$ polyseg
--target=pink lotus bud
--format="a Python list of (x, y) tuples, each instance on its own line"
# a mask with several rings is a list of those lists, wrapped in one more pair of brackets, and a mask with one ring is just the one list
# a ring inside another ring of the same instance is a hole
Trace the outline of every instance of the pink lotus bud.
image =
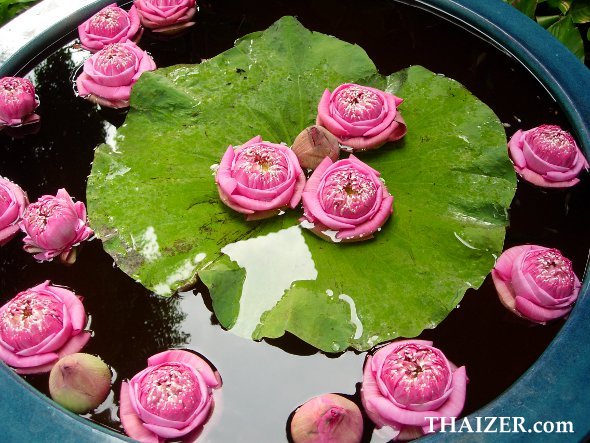
[[(379, 173), (352, 155), (348, 159), (340, 160), (334, 163), (330, 158), (325, 158), (316, 169), (306, 184), (302, 195), (304, 211), (303, 219), (313, 224), (310, 229), (322, 238), (334, 241), (357, 241), (369, 239), (386, 221), (392, 213), (393, 198), (379, 177)], [(330, 231), (335, 232), (335, 237)]]
[(133, 84), (137, 81), (143, 72), (156, 69), (156, 65), (151, 57), (132, 42), (110, 44), (90, 57), (84, 64), (83, 72), (76, 81), (79, 95), (103, 106), (115, 108), (129, 107), (129, 100)]
[(111, 372), (108, 366), (98, 357), (83, 353), (76, 353), (61, 358), (52, 368), (49, 377), (49, 388), (52, 399), (65, 408), (76, 413), (84, 413), (98, 407), (107, 397), (111, 387)]
[(336, 136), (341, 144), (350, 147), (355, 151), (378, 148), (388, 141), (394, 141), (403, 137), (407, 131), (406, 125), (397, 108), (404, 100), (389, 93), (374, 88), (352, 84), (344, 84), (339, 86), (331, 93), (326, 89), (318, 106), (318, 112), (316, 124), (326, 127), (332, 134)]
[(35, 89), (32, 83), (27, 79), (15, 77), (4, 77), (0, 79), (0, 129), (5, 126), (18, 126), (33, 123), (39, 121), (39, 116), (33, 113), (38, 106), (39, 102), (35, 94)]
[(16, 372), (24, 374), (49, 372), (55, 363), (60, 357), (77, 352), (86, 344), (91, 334), (83, 331), (86, 324), (86, 314), (81, 301), (74, 293), (64, 288), (50, 285), (49, 280), (41, 284), (20, 293), (0, 308), (0, 360), (15, 368)]
[(513, 135), (508, 144), (509, 150), (516, 172), (526, 180), (538, 186), (545, 187), (571, 187), (579, 182), (578, 176), (583, 169), (588, 169), (589, 165), (572, 136), (566, 131), (555, 125), (542, 125), (527, 131), (519, 130)]
[(329, 157), (333, 161), (338, 161), (340, 149), (337, 138), (328, 131), (328, 130), (320, 126), (315, 125), (307, 128), (300, 133), (293, 142), (292, 150), (296, 155), (302, 168), (315, 169), (325, 157)]
[(532, 245), (525, 245), (511, 248), (505, 251), (497, 261), (491, 274), (502, 304), (517, 315), (542, 324), (547, 321), (562, 317), (570, 312), (578, 296), (581, 285), (579, 280), (573, 271), (571, 261), (563, 256), (558, 250)]
[(92, 52), (95, 52), (102, 49), (109, 44), (131, 41), (137, 42), (141, 36), (143, 30), (135, 7), (132, 6), (128, 13), (114, 3), (104, 8), (78, 27), (78, 31), (82, 47)]
[(296, 410), (291, 423), (291, 437), (295, 443), (359, 443), (362, 437), (363, 429), (363, 418), (357, 405), (351, 401), (339, 395), (331, 394), (326, 394), (311, 399)]
[(209, 418), (213, 405), (212, 389), (221, 388), (221, 377), (205, 360), (190, 352), (181, 350), (169, 350), (148, 358), (148, 367), (134, 376), (128, 383), (122, 382), (120, 400), (120, 416), (122, 425), (127, 435), (141, 442), (161, 441), (159, 439), (177, 439), (186, 435), (205, 423)]
[(195, 24), (195, 22), (191, 20), (195, 14), (196, 10), (196, 0), (134, 0), (134, 4), (138, 11), (143, 26), (150, 29), (154, 32), (169, 34), (174, 34)]
[(22, 217), (26, 208), (29, 203), (26, 193), (17, 185), (5, 178), (0, 177), (0, 246), (2, 246), (12, 239), (19, 230), (18, 224)]
[(221, 200), (229, 207), (241, 213), (246, 214), (248, 220), (260, 219), (276, 215), (280, 210), (288, 207), (295, 208), (299, 203), (305, 182), (305, 176), (293, 151), (286, 146), (262, 141), (261, 137), (257, 136), (236, 149), (229, 146), (220, 163), (215, 179)]
[(40, 261), (46, 261), (58, 256), (62, 262), (71, 264), (75, 261), (76, 255), (75, 247), (81, 242), (86, 240), (93, 234), (93, 230), (87, 226), (86, 209), (83, 202), (74, 202), (65, 189), (59, 189), (56, 196), (46, 195), (40, 197), (38, 201), (28, 206), (19, 227), (27, 234), (24, 240), (24, 250), (34, 254), (34, 258)]
[[(439, 349), (432, 347), (432, 342), (421, 340), (405, 340), (395, 342), (378, 349), (374, 355), (368, 356), (365, 364), (361, 394), (362, 403), (370, 419), (380, 428), (385, 426), (391, 429), (396, 439), (403, 439), (409, 436), (421, 435), (430, 431), (430, 421), (426, 417), (457, 417), (463, 409), (465, 399), (467, 379), (465, 367), (456, 368)], [(435, 419), (433, 429), (437, 429), (440, 425)]]

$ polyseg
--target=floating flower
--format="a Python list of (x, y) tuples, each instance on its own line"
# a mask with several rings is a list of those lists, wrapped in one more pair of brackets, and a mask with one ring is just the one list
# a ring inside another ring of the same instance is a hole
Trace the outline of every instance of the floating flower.
[(143, 443), (160, 442), (164, 439), (177, 439), (186, 435), (205, 423), (208, 419), (213, 407), (212, 389), (221, 387), (221, 379), (218, 372), (214, 371), (206, 361), (191, 352), (180, 350), (171, 350), (154, 355), (148, 359), (148, 367), (137, 374), (128, 382), (122, 382), (120, 400), (120, 416), (122, 425), (127, 435)]
[(257, 136), (235, 149), (230, 145), (222, 158), (215, 179), (221, 200), (229, 207), (246, 215), (247, 220), (261, 219), (275, 215), (282, 209), (288, 207), (294, 208), (299, 204), (305, 183), (305, 176), (293, 151), (288, 146), (261, 141), (261, 137)]
[(352, 154), (348, 159), (340, 160), (334, 163), (330, 158), (325, 158), (320, 164), (309, 179), (303, 192), (304, 221), (312, 223), (311, 230), (323, 238), (335, 241), (357, 241), (372, 238), (372, 234), (380, 228), (392, 213), (393, 197), (389, 193), (383, 182), (379, 178), (379, 172), (359, 160)]
[(508, 145), (510, 155), (517, 173), (529, 182), (542, 187), (571, 187), (579, 182), (578, 176), (583, 169), (588, 169), (589, 165), (572, 136), (566, 131), (555, 125), (542, 125), (526, 131), (518, 130), (511, 138)]
[(191, 20), (195, 14), (196, 10), (196, 0), (134, 0), (134, 4), (138, 11), (143, 26), (150, 29), (154, 32), (171, 34), (176, 33), (183, 29), (193, 26), (195, 22)]
[(513, 247), (505, 251), (498, 259), (492, 273), (493, 280), (501, 301), (503, 305), (516, 314), (535, 322), (540, 323), (562, 317), (570, 312), (580, 290), (580, 282), (573, 270), (571, 261), (562, 255), (559, 250), (533, 245), (525, 245)]
[(138, 41), (143, 31), (140, 24), (140, 20), (136, 8), (132, 6), (128, 12), (119, 7), (114, 3), (101, 10), (79, 26), (78, 31), (82, 47), (92, 52), (99, 51), (109, 44), (118, 43), (123, 43), (129, 41)]
[(83, 330), (86, 324), (86, 314), (81, 301), (74, 293), (65, 288), (51, 285), (49, 280), (41, 284), (20, 293), (0, 308), (0, 359), (20, 373), (27, 374), (49, 372), (60, 357), (80, 351), (90, 338), (90, 333)]
[(5, 126), (18, 126), (38, 122), (40, 118), (34, 111), (39, 105), (39, 101), (35, 94), (35, 89), (30, 80), (24, 78), (14, 77), (4, 77), (0, 79), (0, 130)]
[(76, 246), (81, 242), (86, 240), (93, 234), (93, 230), (87, 226), (86, 209), (83, 202), (74, 202), (65, 189), (59, 189), (56, 196), (46, 195), (40, 197), (38, 201), (29, 205), (25, 211), (20, 226), (21, 230), (27, 234), (24, 240), (24, 251), (34, 254), (34, 258), (40, 261), (46, 261), (58, 256), (63, 263), (73, 263), (76, 258)]
[(49, 389), (52, 399), (65, 408), (76, 413), (84, 413), (98, 407), (107, 397), (110, 391), (112, 374), (109, 368), (100, 358), (93, 355), (82, 353), (75, 353), (61, 358), (52, 368), (49, 377)]
[(19, 223), (29, 202), (26, 193), (17, 185), (5, 178), (0, 177), (0, 246), (2, 246), (13, 238), (19, 230)]
[(378, 148), (386, 142), (398, 140), (406, 134), (407, 128), (405, 123), (397, 108), (404, 100), (389, 93), (374, 88), (352, 84), (344, 84), (339, 86), (331, 93), (326, 89), (318, 106), (317, 124), (325, 127), (339, 139), (340, 143), (349, 147), (355, 151)]
[(440, 427), (440, 421), (426, 417), (457, 417), (463, 409), (465, 399), (467, 379), (465, 367), (456, 368), (439, 349), (432, 347), (432, 342), (421, 340), (404, 340), (391, 343), (377, 350), (373, 356), (369, 355), (365, 363), (361, 393), (361, 400), (370, 419), (375, 423), (377, 428), (388, 427), (397, 440), (417, 437)]
[(291, 436), (294, 443), (358, 443), (362, 440), (363, 428), (363, 420), (362, 415), (357, 405), (351, 401), (339, 395), (333, 394), (326, 394), (314, 398), (305, 403), (296, 410), (291, 423)]
[(128, 107), (132, 87), (143, 72), (156, 69), (156, 65), (151, 57), (132, 42), (117, 43), (106, 46), (101, 50), (91, 56), (84, 64), (83, 72), (78, 78), (76, 82), (79, 94), (84, 97), (100, 105), (115, 108), (121, 108)]

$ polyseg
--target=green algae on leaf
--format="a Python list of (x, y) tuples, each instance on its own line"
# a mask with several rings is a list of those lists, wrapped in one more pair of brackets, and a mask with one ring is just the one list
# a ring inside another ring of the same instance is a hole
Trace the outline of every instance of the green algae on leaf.
[[(166, 296), (195, 282), (198, 273), (210, 290), (213, 308), (221, 325), (237, 334), (255, 339), (279, 337), (288, 331), (325, 352), (340, 352), (349, 347), (361, 350), (399, 336), (412, 337), (442, 321), (459, 302), (467, 289), (479, 287), (502, 249), (508, 209), (516, 187), (514, 171), (506, 153), (504, 129), (493, 112), (458, 83), (416, 66), (384, 78), (360, 47), (306, 29), (293, 18), (284, 17), (267, 30), (245, 36), (233, 48), (199, 65), (179, 65), (143, 74), (133, 90), (131, 111), (112, 144), (98, 147), (88, 187), (88, 206), (91, 225), (121, 269), (156, 293)], [(404, 140), (358, 156), (380, 172), (394, 198), (394, 214), (373, 240), (352, 244), (330, 244), (299, 226), (297, 210), (264, 221), (248, 222), (219, 201), (213, 175), (216, 165), (229, 144), (238, 145), (259, 134), (267, 141), (291, 143), (300, 131), (314, 122), (318, 102), (325, 88), (331, 89), (348, 81), (389, 90), (405, 100), (400, 109), (409, 129)]]

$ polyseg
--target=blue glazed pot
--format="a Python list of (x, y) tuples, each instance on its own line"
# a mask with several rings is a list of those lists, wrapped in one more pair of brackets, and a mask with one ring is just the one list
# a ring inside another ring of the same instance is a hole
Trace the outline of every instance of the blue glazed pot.
[[(527, 428), (538, 422), (572, 421), (575, 434), (542, 433), (542, 441), (580, 441), (590, 433), (590, 351), (590, 336), (586, 330), (590, 320), (590, 301), (588, 297), (590, 278), (586, 278), (576, 306), (559, 334), (533, 366), (503, 395), (469, 417), (471, 425), (475, 426), (477, 417), (523, 417)], [(542, 83), (562, 107), (587, 157), (590, 155), (590, 71), (564, 47), (539, 26), (500, 0), (414, 0), (407, 3), (422, 5), (488, 38), (522, 62)], [(132, 441), (122, 436), (61, 409), (2, 364), (0, 368), (0, 421), (3, 425), (0, 442), (39, 442), (43, 441), (69, 443)], [(50, 42), (55, 42), (80, 23), (113, 0), (96, 0), (65, 18), (15, 52), (0, 68), (0, 77), (18, 72)], [(539, 441), (539, 435), (532, 433), (442, 433), (427, 437), (425, 441)]]

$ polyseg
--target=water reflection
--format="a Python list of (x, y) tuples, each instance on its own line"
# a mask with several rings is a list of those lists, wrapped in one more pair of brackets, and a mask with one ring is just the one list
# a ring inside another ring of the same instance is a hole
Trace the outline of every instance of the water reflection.
[(263, 313), (273, 308), (282, 297), (285, 291), (291, 288), (292, 284), (297, 281), (317, 279), (317, 272), (313, 259), (299, 226), (294, 226), (278, 232), (230, 244), (220, 250), (246, 271), (246, 277), (241, 295), (239, 313), (235, 324), (230, 331), (242, 337), (251, 337)]
[(346, 353), (334, 359), (320, 353), (302, 356), (285, 352), (281, 349), (267, 344), (239, 338), (210, 323), (210, 313), (199, 296), (183, 292), (180, 302), (180, 309), (188, 315), (181, 325), (181, 329), (191, 337), (188, 347), (205, 355), (216, 367), (223, 378), (223, 408), (220, 419), (221, 426), (211, 428), (203, 438), (202, 442), (285, 442), (285, 425), (290, 414), (298, 406), (313, 397), (323, 393), (334, 392), (355, 394), (355, 386), (361, 379), (364, 354)]

